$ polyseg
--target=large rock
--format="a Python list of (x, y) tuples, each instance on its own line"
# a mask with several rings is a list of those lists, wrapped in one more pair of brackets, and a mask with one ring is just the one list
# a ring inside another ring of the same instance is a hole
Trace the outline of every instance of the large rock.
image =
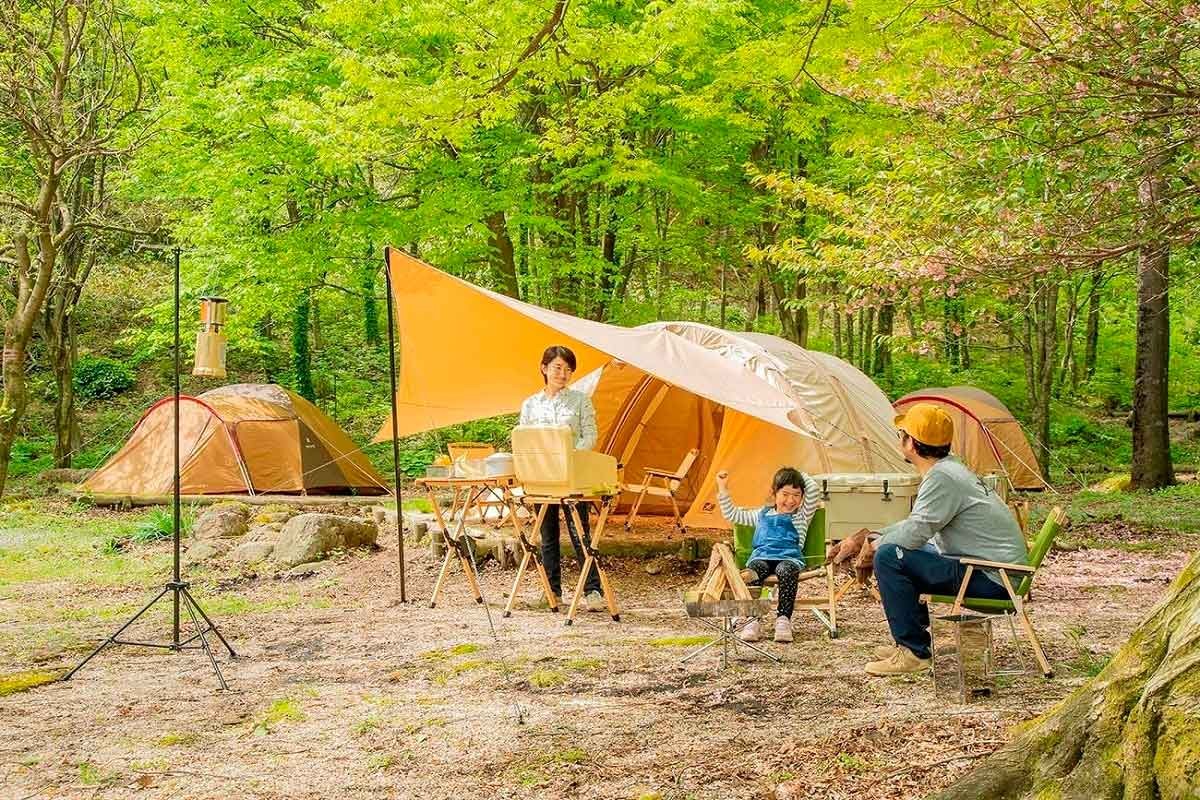
[(270, 542), (273, 544), (280, 538), (283, 525), (278, 523), (268, 523), (270, 524), (256, 526), (250, 529), (243, 541), (248, 542)]
[(218, 540), (205, 540), (197, 541), (189, 547), (183, 557), (183, 561), (188, 564), (193, 564), (222, 555), (228, 550), (228, 543)]
[(268, 541), (246, 541), (234, 548), (229, 555), (231, 560), (246, 564), (259, 562), (268, 558), (275, 549), (275, 544)]
[(332, 551), (374, 545), (378, 534), (377, 526), (372, 522), (329, 514), (317, 513), (306, 513), (295, 516), (287, 522), (275, 546), (273, 559), (285, 568), (326, 558)]
[(193, 525), (193, 534), (197, 539), (204, 540), (236, 538), (243, 536), (248, 530), (249, 509), (246, 505), (237, 503), (215, 505), (205, 510)]

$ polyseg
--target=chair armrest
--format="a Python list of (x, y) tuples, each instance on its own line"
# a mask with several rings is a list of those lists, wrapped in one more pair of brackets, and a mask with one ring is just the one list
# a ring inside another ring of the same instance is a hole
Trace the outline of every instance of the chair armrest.
[(978, 567), (1000, 569), (1026, 573), (1032, 573), (1036, 572), (1036, 568), (1030, 565), (991, 561), (964, 557), (959, 559), (960, 563)]
[(653, 476), (669, 478), (675, 480), (681, 480), (675, 473), (665, 470), (654, 468), (644, 468), (644, 471), (648, 476), (653, 475)]

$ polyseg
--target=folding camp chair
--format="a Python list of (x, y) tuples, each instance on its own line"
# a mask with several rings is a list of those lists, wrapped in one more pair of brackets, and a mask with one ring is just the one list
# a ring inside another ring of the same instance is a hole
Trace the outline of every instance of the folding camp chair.
[[(645, 468), (643, 482), (639, 484), (621, 484), (624, 491), (638, 494), (625, 520), (625, 530), (630, 530), (636, 518), (640, 507), (646, 495), (669, 498), (672, 506), (675, 526), (681, 534), (686, 532), (675, 496), (675, 494), (699, 455), (699, 449), (691, 449), (684, 457), (674, 472), (650, 467)], [(655, 485), (656, 481), (662, 485)]]
[[(808, 608), (828, 632), (830, 638), (838, 638), (837, 605), (856, 584), (853, 580), (845, 581), (840, 587), (837, 583), (833, 564), (829, 562), (826, 535), (826, 510), (820, 507), (814, 514), (806, 534), (803, 554), (806, 568), (798, 576), (799, 582), (818, 580), (823, 589), (819, 594), (807, 597), (798, 595), (795, 601), (795, 608)], [(737, 530), (736, 538), (752, 538), (753, 532), (748, 526), (736, 526)], [(762, 583), (767, 587), (775, 587), (779, 581), (773, 574)], [(739, 566), (744, 568), (744, 555), (738, 552)]]
[[(967, 567), (957, 595), (920, 595), (920, 602), (953, 605), (951, 615), (958, 615), (964, 608), (981, 614), (1005, 616), (1011, 626), (1014, 617), (1019, 621), (1044, 676), (1050, 678), (1053, 674), (1028, 614), (1028, 605), (1032, 598), (1031, 589), (1033, 578), (1051, 547), (1055, 537), (1067, 523), (1067, 516), (1060, 507), (1054, 507), (1033, 544), (1029, 557), (1029, 564), (1014, 564), (962, 557), (959, 561)], [(996, 569), (1009, 596), (1009, 600), (966, 597), (966, 590), (975, 569)], [(1014, 590), (1009, 572), (1023, 575), (1019, 586)]]

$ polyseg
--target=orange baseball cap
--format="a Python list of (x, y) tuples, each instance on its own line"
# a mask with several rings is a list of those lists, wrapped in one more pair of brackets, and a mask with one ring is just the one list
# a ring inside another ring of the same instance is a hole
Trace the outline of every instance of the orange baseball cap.
[(894, 425), (917, 441), (930, 446), (937, 447), (951, 444), (954, 433), (954, 424), (950, 416), (939, 406), (929, 403), (916, 403), (905, 412), (896, 416), (894, 420)]

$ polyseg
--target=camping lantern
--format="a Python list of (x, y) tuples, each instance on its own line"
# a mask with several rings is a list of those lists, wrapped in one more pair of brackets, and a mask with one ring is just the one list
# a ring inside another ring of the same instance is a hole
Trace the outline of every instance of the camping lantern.
[(223, 332), (226, 322), (228, 300), (217, 297), (201, 297), (200, 302), (200, 326), (197, 338), (193, 375), (208, 377), (224, 378), (226, 374), (226, 351), (227, 339)]

